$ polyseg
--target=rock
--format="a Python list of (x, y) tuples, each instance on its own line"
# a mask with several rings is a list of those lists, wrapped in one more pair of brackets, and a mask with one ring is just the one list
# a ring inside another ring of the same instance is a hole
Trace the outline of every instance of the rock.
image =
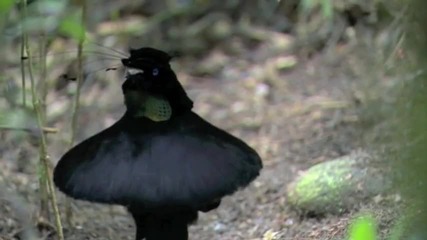
[(359, 152), (315, 165), (303, 173), (288, 186), (288, 202), (295, 208), (304, 212), (309, 212), (317, 214), (336, 213), (342, 212), (354, 206), (358, 203), (388, 190), (391, 186), (391, 180), (387, 178), (382, 168), (373, 167), (370, 163), (372, 158), (367, 154)]

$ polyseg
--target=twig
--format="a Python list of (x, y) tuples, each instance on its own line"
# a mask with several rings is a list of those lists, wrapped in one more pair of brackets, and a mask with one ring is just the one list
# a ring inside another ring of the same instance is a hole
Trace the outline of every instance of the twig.
[[(12, 131), (22, 131), (30, 133), (33, 133), (39, 129), (33, 128), (23, 127), (19, 127), (5, 126), (0, 125), (0, 132), (1, 130)], [(58, 128), (50, 127), (44, 127), (43, 126), (42, 131), (48, 134), (52, 134), (60, 132)]]
[[(42, 170), (46, 177), (46, 182), (50, 195), (49, 195), (54, 213), (55, 217), (55, 221), (59, 240), (64, 240), (63, 231), (56, 198), (55, 191), (52, 180), (50, 177), (51, 174), (49, 170), (49, 157), (47, 153), (47, 143), (46, 136), (45, 132), (41, 130), (44, 126), (44, 122), (42, 108), (36, 91), (36, 87), (34, 78), (32, 61), (31, 54), (31, 50), (29, 46), (28, 41), (25, 41), (24, 44), (25, 51), (28, 58), (28, 70), (31, 86), (31, 91), (33, 107), (36, 114), (38, 124), (40, 131), (40, 159)], [(22, 0), (22, 6), (23, 4), (22, 12), (25, 18), (27, 15), (27, 0)], [(24, 39), (28, 40), (27, 33), (23, 31)]]
[[(27, 15), (27, 0), (22, 0), (21, 2), (22, 6), (21, 10), (22, 10), (21, 19), (23, 20), (22, 24), (22, 28), (21, 57), (21, 71), (23, 82), (23, 91), (25, 94), (25, 60), (31, 61), (29, 60), (27, 48), (28, 44), (28, 39), (25, 19), (26, 19)], [(48, 217), (48, 201), (47, 197), (48, 197), (46, 185), (46, 178), (44, 172), (40, 172), (38, 176), (39, 181), (40, 193), (40, 214)], [(33, 96), (33, 103), (35, 95), (31, 95)], [(39, 161), (42, 161), (41, 157)], [(41, 167), (44, 164), (40, 164)], [(25, 102), (26, 97), (24, 97)], [(31, 63), (28, 64), (31, 65)]]
[[(47, 53), (45, 44), (46, 40), (46, 34), (42, 32), (40, 37), (39, 44), (39, 51), (41, 58), (41, 69), (39, 81), (38, 81), (36, 90), (38, 93), (40, 105), (40, 112), (42, 115), (43, 124), (46, 120), (46, 114), (47, 108), (46, 104), (47, 92), (47, 84), (46, 73), (47, 69), (46, 56)], [(50, 177), (49, 171), (51, 167), (51, 164), (48, 164), (44, 170), (43, 169), (44, 174), (40, 174), (41, 176), (41, 192), (47, 194), (43, 194), (42, 197), (45, 197), (44, 202), (47, 204), (40, 206), (46, 209), (40, 208), (42, 215), (44, 212), (46, 221), (50, 221), (50, 218), (48, 204), (49, 198), (51, 198), (50, 194), (49, 186), (46, 179)], [(43, 159), (39, 159), (41, 160), (41, 166), (42, 164)], [(47, 162), (50, 163), (50, 161)]]
[[(27, 41), (27, 37), (24, 33), (26, 32), (26, 28), (25, 23), (26, 16), (25, 14), (21, 14), (22, 29), (21, 42), (21, 60), (20, 60), (22, 83), (22, 102), (24, 107), (26, 107), (26, 81), (25, 64), (25, 60), (29, 57), (25, 55), (25, 46)], [(26, 0), (22, 0), (21, 3), (22, 5), (22, 9), (26, 9)]]
[(41, 70), (40, 79), (42, 79), (39, 83), (39, 89), (40, 89), (39, 93), (41, 93), (41, 99), (42, 103), (43, 113), (46, 113), (47, 108), (46, 103), (47, 96), (48, 92), (47, 75), (47, 65), (46, 58), (48, 45), (47, 42), (47, 37), (46, 33), (42, 33), (41, 38), (39, 42), (39, 47), (41, 59)]

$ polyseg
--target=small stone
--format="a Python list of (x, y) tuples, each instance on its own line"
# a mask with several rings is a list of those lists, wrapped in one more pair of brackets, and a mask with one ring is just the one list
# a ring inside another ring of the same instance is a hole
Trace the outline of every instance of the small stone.
[(294, 219), (290, 218), (291, 219), (287, 219), (284, 224), (286, 225), (284, 226), (292, 226), (294, 223)]
[(270, 88), (267, 84), (263, 83), (260, 83), (259, 85), (258, 83), (255, 89), (255, 94), (260, 97), (265, 97), (269, 94), (270, 90)]
[(223, 232), (227, 229), (225, 225), (219, 222), (216, 222), (214, 226), (214, 231), (217, 232)]

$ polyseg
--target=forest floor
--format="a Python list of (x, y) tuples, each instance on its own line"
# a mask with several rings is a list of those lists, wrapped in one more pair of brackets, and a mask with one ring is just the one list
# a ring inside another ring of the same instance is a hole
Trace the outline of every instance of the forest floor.
[[(358, 114), (353, 102), (354, 86), (358, 80), (355, 75), (349, 74), (348, 61), (344, 61), (346, 53), (331, 58), (328, 54), (319, 54), (307, 60), (298, 59), (296, 66), (286, 70), (272, 70), (267, 64), (291, 55), (266, 56), (263, 52), (265, 48), (261, 46), (238, 56), (229, 56), (218, 49), (213, 50), (203, 59), (186, 58), (178, 60), (178, 77), (195, 103), (195, 111), (214, 124), (242, 138), (257, 150), (263, 158), (264, 167), (260, 176), (247, 188), (223, 200), (219, 209), (200, 215), (198, 222), (190, 227), (190, 239), (206, 240), (271, 239), (345, 239), (349, 220), (362, 209), (376, 208), (368, 203), (360, 208), (337, 215), (315, 216), (303, 216), (289, 206), (286, 199), (287, 185), (302, 171), (315, 164), (348, 154), (363, 148), (362, 136), (364, 132), (358, 123)], [(134, 226), (130, 217), (122, 207), (113, 207), (73, 200), (74, 226), (65, 225), (65, 237), (69, 240), (96, 239), (134, 239)], [(22, 207), (32, 212), (37, 212), (37, 148), (29, 141), (7, 142), (8, 147), (2, 148), (0, 160), (0, 183), (4, 185), (7, 192), (22, 197), (28, 204)], [(112, 124), (123, 112), (120, 82), (116, 81), (104, 87), (83, 86), (82, 105), (79, 119), (78, 142)], [(9, 199), (0, 195), (0, 240), (15, 239), (23, 227)], [(194, 70), (194, 65), (210, 61), (226, 63), (214, 74), (192, 74), (189, 70)], [(68, 148), (53, 135), (49, 139), (49, 149), (53, 165)], [(45, 228), (42, 232), (47, 239), (57, 239), (51, 228)], [(64, 97), (58, 94), (50, 99), (55, 107)], [(68, 127), (69, 121), (64, 123), (57, 121), (53, 126), (63, 129)], [(65, 197), (59, 191), (57, 195), (62, 211)], [(22, 148), (27, 149), (27, 156), (20, 162), (16, 160), (22, 153)], [(388, 225), (380, 225), (381, 229), (387, 229)], [(3, 134), (5, 140), (11, 139)]]

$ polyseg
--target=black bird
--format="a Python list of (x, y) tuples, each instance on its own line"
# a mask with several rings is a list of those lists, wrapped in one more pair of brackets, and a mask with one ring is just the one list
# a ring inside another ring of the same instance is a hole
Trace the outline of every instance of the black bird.
[(261, 159), (255, 151), (241, 140), (210, 124), (192, 111), (193, 103), (178, 80), (169, 63), (171, 57), (165, 52), (151, 48), (143, 48), (130, 51), (130, 57), (121, 60), (128, 73), (122, 87), (127, 110), (122, 118), (110, 127), (78, 144), (66, 153), (59, 161), (54, 172), (54, 182), (61, 191), (76, 199), (112, 204), (119, 204), (126, 207), (134, 219), (136, 226), (136, 240), (188, 240), (188, 225), (198, 219), (198, 211), (206, 212), (219, 207), (222, 197), (229, 195), (246, 186), (258, 176), (262, 166)]

